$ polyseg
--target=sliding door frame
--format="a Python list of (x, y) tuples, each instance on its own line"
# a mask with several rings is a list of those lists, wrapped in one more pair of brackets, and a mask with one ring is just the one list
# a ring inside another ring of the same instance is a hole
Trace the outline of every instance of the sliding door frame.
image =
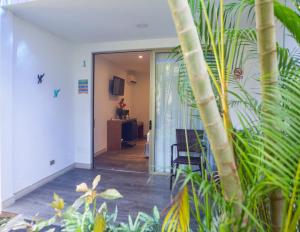
[(95, 119), (94, 115), (95, 111), (95, 74), (95, 61), (96, 55), (107, 54), (127, 53), (134, 52), (149, 52), (150, 54), (150, 87), (149, 85), (150, 90), (150, 94), (149, 107), (150, 107), (149, 118), (152, 124), (150, 140), (150, 149), (149, 160), (148, 164), (149, 168), (148, 172), (152, 174), (155, 172), (154, 162), (155, 158), (155, 153), (154, 155), (155, 149), (154, 143), (155, 119), (155, 59), (156, 53), (161, 52), (166, 50), (150, 49), (142, 49), (138, 50), (124, 50), (114, 51), (98, 52), (92, 53), (92, 66), (93, 64), (92, 71), (92, 106), (91, 135), (91, 143), (92, 147), (91, 148), (91, 153), (92, 169), (96, 168), (95, 167), (94, 157), (95, 149), (94, 150), (95, 143), (94, 138), (95, 140)]
[(170, 175), (167, 173), (157, 172), (155, 166), (155, 157), (156, 159), (155, 148), (156, 118), (156, 55), (160, 53), (172, 53), (172, 49), (155, 49), (151, 52), (150, 61), (150, 118), (152, 126), (150, 134), (150, 146), (149, 167), (149, 173), (153, 174), (162, 175)]
[(148, 127), (150, 127), (149, 150), (150, 151), (149, 158), (149, 163), (148, 165), (149, 169), (149, 173), (153, 174), (154, 172), (155, 174), (155, 119), (156, 101), (155, 96), (156, 90), (155, 92), (156, 76), (156, 59), (156, 51), (153, 50), (150, 55), (150, 101), (149, 108), (150, 106), (149, 112), (149, 116), (151, 125)]

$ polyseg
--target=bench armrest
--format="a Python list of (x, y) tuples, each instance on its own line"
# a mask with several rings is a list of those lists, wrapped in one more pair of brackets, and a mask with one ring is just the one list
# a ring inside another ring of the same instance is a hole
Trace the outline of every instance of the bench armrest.
[(174, 147), (177, 147), (177, 144), (172, 144), (171, 147), (171, 162), (173, 162), (173, 155)]

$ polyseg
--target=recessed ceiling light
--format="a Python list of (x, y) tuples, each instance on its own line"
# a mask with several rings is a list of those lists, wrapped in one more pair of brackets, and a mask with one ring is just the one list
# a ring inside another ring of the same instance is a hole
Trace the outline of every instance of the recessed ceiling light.
[(138, 56), (139, 59), (143, 59), (143, 56), (141, 55)]
[(137, 28), (142, 29), (148, 28), (149, 25), (145, 23), (140, 23), (136, 25)]

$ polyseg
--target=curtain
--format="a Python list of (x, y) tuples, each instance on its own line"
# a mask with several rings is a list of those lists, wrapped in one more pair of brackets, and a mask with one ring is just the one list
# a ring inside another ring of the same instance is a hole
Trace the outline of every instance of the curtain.
[(155, 99), (155, 112), (156, 116), (155, 123), (155, 154), (154, 163), (156, 172), (169, 172), (170, 168), (171, 154), (171, 145), (176, 143), (176, 129), (203, 129), (201, 121), (199, 118), (198, 110), (193, 109), (186, 104), (182, 102), (178, 93), (178, 81), (180, 62), (176, 62), (176, 59), (172, 58), (171, 53), (157, 53), (155, 58), (156, 60), (155, 76), (156, 74), (155, 87), (156, 94)]

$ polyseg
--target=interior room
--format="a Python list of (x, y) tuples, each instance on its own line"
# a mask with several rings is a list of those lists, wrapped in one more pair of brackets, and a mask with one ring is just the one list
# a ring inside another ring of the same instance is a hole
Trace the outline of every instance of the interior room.
[(149, 128), (150, 72), (150, 52), (126, 52), (122, 53), (96, 54), (94, 57), (94, 167), (97, 169), (103, 169), (142, 172), (148, 172), (149, 148)]

